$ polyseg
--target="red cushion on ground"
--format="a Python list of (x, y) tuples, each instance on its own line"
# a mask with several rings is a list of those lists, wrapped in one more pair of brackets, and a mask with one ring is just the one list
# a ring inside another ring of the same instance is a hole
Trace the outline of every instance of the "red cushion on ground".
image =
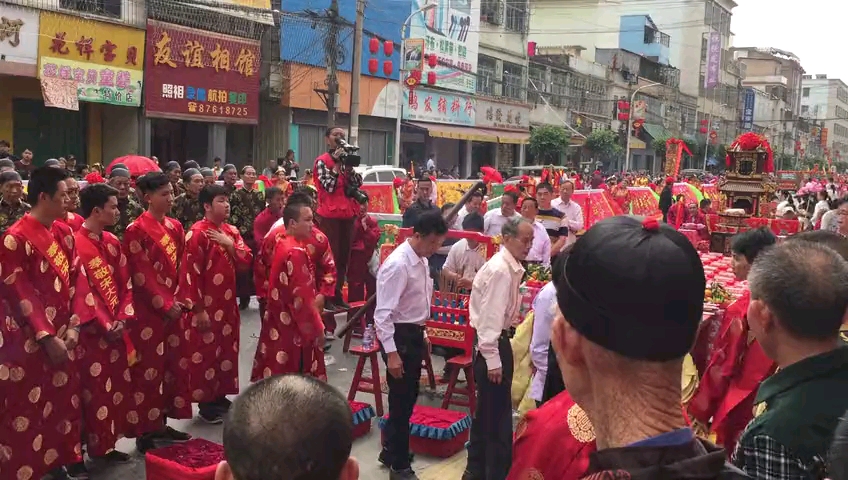
[(438, 428), (449, 428), (450, 426), (468, 416), (468, 414), (462, 411), (450, 410), (420, 405), (415, 405), (412, 415), (409, 422), (414, 425), (423, 425)]
[[(451, 439), (442, 441), (414, 436), (410, 436), (410, 450), (417, 454), (426, 455), (441, 458), (449, 458), (461, 451), (469, 440), (470, 428)], [(384, 431), (381, 431), (381, 444), (385, 444), (385, 436)]]
[(461, 355), (450, 358), (447, 362), (449, 364), (456, 365), (464, 367), (465, 366), (470, 366), (472, 363), (472, 359), (471, 355)]
[(224, 451), (222, 445), (203, 439), (196, 438), (183, 443), (149, 451), (145, 454), (146, 474), (147, 480), (213, 480), (217, 466), (224, 458)]

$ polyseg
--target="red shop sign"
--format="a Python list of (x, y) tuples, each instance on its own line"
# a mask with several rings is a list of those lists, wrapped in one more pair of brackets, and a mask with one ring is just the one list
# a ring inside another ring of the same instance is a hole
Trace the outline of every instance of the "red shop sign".
[(148, 21), (145, 74), (145, 107), (147, 116), (222, 123), (258, 124), (259, 110), (260, 72), (260, 43), (256, 41), (208, 32), (155, 21)]

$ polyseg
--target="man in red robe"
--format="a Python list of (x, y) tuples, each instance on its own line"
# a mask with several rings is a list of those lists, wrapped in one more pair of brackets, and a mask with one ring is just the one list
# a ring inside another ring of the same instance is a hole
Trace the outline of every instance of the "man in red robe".
[(76, 213), (80, 206), (80, 186), (76, 179), (70, 177), (64, 181), (68, 188), (68, 201), (65, 206), (66, 212), (67, 212), (65, 218), (60, 219), (65, 223), (75, 232), (81, 228), (84, 221), (85, 220), (83, 216)]
[(127, 228), (123, 238), (124, 251), (128, 253), (128, 261), (133, 281), (133, 293), (136, 321), (130, 337), (138, 352), (140, 361), (132, 369), (134, 388), (133, 400), (136, 404), (136, 411), (129, 413), (127, 419), (137, 439), (136, 446), (142, 452), (155, 447), (155, 440), (186, 441), (191, 436), (167, 426), (166, 417), (187, 419), (192, 417), (189, 383), (191, 349), (184, 334), (188, 328), (184, 321), (183, 306), (175, 297), (179, 281), (178, 268), (184, 249), (184, 232), (179, 222), (166, 216), (174, 202), (173, 188), (167, 175), (161, 172), (151, 172), (138, 179), (137, 186), (149, 208)]
[(238, 363), (240, 316), (237, 293), (237, 274), (252, 267), (253, 254), (240, 235), (238, 228), (225, 222), (230, 215), (229, 194), (225, 186), (211, 185), (200, 191), (199, 199), (205, 211), (205, 218), (193, 225), (187, 235), (177, 299), (191, 311), (189, 333), (192, 365), (190, 386), (193, 402), (199, 403), (199, 416), (205, 421), (212, 424), (223, 423), (223, 416), (232, 404), (225, 396), (239, 394)]
[[(348, 273), (348, 302), (355, 302), (362, 301), (376, 293), (376, 279), (369, 270), (369, 263), (379, 242), (381, 231), (376, 221), (368, 215), (368, 204), (367, 197), (360, 207), (360, 212), (354, 224), (353, 240), (351, 250), (350, 267)], [(367, 319), (370, 323), (373, 317), (374, 306), (367, 313)]]
[(79, 339), (80, 317), (71, 310), (74, 295), (88, 296), (87, 290), (74, 289), (79, 269), (73, 233), (67, 225), (59, 221), (64, 216), (67, 198), (66, 171), (51, 167), (35, 169), (30, 177), (27, 196), (32, 209), (5, 232), (0, 250), (0, 264), (2, 268), (2, 299), (11, 311), (0, 325), (0, 455), (0, 479), (39, 479), (52, 471), (63, 476), (62, 467), (81, 462), (81, 405), (79, 375), (80, 362), (74, 351)]
[(314, 279), (310, 270), (310, 261), (307, 249), (312, 236), (313, 216), (311, 208), (302, 203), (290, 202), (284, 210), (286, 234), (276, 246), (269, 276), (268, 304), (255, 356), (252, 375), (252, 381), (278, 374), (291, 373), (308, 374), (326, 381), (326, 374), (323, 355), (324, 327), (316, 305), (316, 291)]
[(256, 294), (260, 309), (260, 320), (264, 317), (266, 300), (268, 265), (273, 254), (272, 250), (265, 261), (265, 239), (276, 222), (281, 218), (285, 197), (280, 189), (276, 187), (266, 188), (265, 195), (267, 206), (256, 218), (253, 226), (254, 234), (253, 238), (257, 246), (253, 271), (253, 278)]
[[(750, 299), (748, 289), (727, 308), (705, 371), (689, 407), (689, 413), (703, 434), (708, 430), (714, 436), (716, 443), (725, 447), (728, 454), (732, 453), (739, 437), (753, 417), (754, 402), (760, 383), (774, 373), (776, 365), (766, 354), (750, 332), (747, 320), (747, 312)], [(776, 238), (770, 230), (762, 228), (747, 231), (734, 236), (731, 245), (733, 270), (738, 280), (746, 280), (751, 265), (760, 251), (776, 243)]]
[[(138, 359), (126, 328), (135, 315), (132, 299), (132, 287), (127, 258), (117, 237), (103, 229), (115, 224), (119, 217), (117, 190), (103, 183), (88, 186), (81, 194), (81, 210), (86, 220), (74, 236), (80, 263), (77, 291), (90, 291), (92, 296), (75, 295), (74, 311), (94, 321), (87, 322), (81, 330), (80, 340), (75, 352), (79, 361), (83, 411), (83, 437), (89, 457), (121, 462), (129, 460), (129, 455), (113, 449), (119, 437), (130, 433), (126, 415), (134, 411), (133, 386), (130, 368)], [(86, 472), (85, 464), (81, 462), (68, 468), (68, 473), (73, 477), (83, 477)]]

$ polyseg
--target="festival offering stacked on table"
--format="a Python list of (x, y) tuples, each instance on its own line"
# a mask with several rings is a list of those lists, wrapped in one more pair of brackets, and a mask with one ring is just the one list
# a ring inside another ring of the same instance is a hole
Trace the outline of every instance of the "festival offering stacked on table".
[(520, 318), (524, 319), (528, 313), (532, 308), (533, 302), (537, 294), (546, 284), (552, 280), (551, 275), (551, 269), (540, 264), (529, 264), (526, 269), (525, 274), (525, 282), (520, 286), (519, 290), (521, 297), (520, 312)]

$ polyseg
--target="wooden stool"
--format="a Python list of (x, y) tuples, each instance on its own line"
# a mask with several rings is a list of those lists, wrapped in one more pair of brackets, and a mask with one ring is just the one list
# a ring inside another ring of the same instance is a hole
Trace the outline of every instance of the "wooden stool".
[[(474, 417), (476, 405), (476, 387), (474, 379), (472, 357), (471, 355), (462, 355), (451, 358), (447, 362), (451, 371), (448, 386), (441, 407), (443, 409), (449, 409), (450, 405), (464, 406), (469, 408), (471, 416)], [(467, 384), (466, 387), (456, 387), (460, 370), (464, 372)], [(452, 399), (454, 394), (463, 395), (468, 399)]]
[[(343, 349), (343, 353), (347, 353), (350, 349), (350, 345), (352, 337), (362, 338), (366, 327), (366, 315), (362, 315), (359, 319), (359, 327), (362, 331), (362, 333), (353, 331), (358, 329), (355, 327), (349, 328), (344, 337)], [(358, 301), (350, 304), (350, 308), (345, 311), (348, 319), (365, 305), (366, 301)]]
[(433, 369), (431, 355), (425, 352), (422, 362), (422, 368), (426, 373), (428, 378), (428, 382), (431, 389), (434, 390), (436, 389), (436, 383), (434, 371)]
[[(380, 349), (377, 341), (375, 340), (374, 344), (369, 350), (361, 346), (350, 347), (350, 352), (359, 357), (349, 392), (348, 397), (349, 402), (355, 400), (357, 392), (369, 393), (375, 397), (375, 404), (377, 416), (383, 416), (383, 402), (381, 386), (380, 367), (378, 358)], [(363, 377), (363, 370), (367, 361), (370, 361), (371, 377)]]

